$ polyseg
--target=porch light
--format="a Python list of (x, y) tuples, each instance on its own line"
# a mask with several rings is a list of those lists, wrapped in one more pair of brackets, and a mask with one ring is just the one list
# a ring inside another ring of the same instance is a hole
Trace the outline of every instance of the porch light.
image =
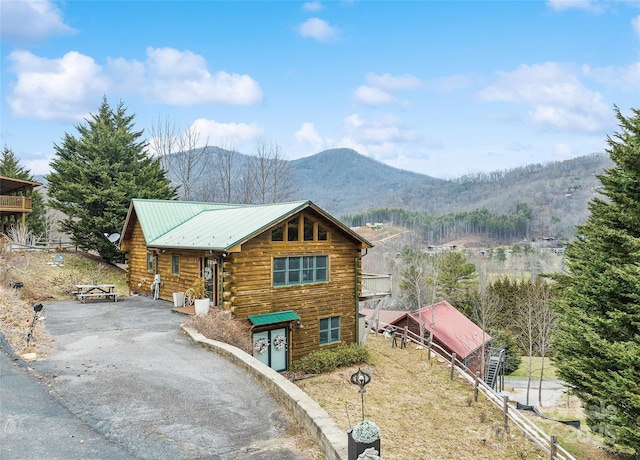
[(295, 323), (295, 329), (298, 330), (304, 328), (304, 326), (300, 320), (297, 320)]

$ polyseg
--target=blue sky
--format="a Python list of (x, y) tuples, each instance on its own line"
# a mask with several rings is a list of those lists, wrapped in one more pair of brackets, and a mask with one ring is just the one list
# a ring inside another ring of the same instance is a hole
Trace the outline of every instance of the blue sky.
[(34, 175), (47, 173), (55, 145), (67, 134), (78, 135), (75, 126), (97, 110), (105, 94), (113, 108), (121, 101), (135, 117), (135, 127), (148, 133), (159, 120), (169, 121), (181, 130), (194, 129), (202, 142), (253, 154), (257, 144), (277, 144), (287, 159), (305, 157), (330, 148), (347, 147), (392, 166), (443, 178), (561, 160), (605, 150), (607, 137), (619, 129), (612, 109), (616, 105), (625, 113), (640, 106), (640, 2), (583, 0), (523, 1), (329, 1), (325, 2), (263, 1), (65, 1), (0, 0), (2, 62), (0, 139)]

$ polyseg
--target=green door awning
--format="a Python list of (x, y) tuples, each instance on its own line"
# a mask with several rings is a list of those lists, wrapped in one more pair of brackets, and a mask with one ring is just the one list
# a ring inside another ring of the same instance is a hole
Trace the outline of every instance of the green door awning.
[(249, 315), (248, 318), (254, 325), (265, 325), (292, 321), (301, 319), (293, 310), (279, 312), (256, 315)]

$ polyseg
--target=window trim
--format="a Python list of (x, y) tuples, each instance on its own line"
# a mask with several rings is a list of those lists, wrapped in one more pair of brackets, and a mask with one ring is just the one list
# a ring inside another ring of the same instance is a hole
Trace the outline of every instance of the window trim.
[[(329, 256), (324, 255), (295, 256), (273, 257), (272, 262), (272, 286), (276, 287), (297, 286), (309, 284), (326, 283), (329, 281)], [(276, 274), (284, 274), (284, 282), (276, 282)], [(284, 260), (284, 267), (276, 270), (276, 262)], [(324, 271), (324, 278), (317, 277), (319, 269)], [(294, 270), (290, 268), (292, 259), (297, 261)], [(318, 260), (324, 260), (324, 266), (318, 266)], [(290, 281), (292, 277), (295, 281)], [(310, 260), (314, 263), (309, 264)], [(305, 274), (307, 275), (305, 280)]]
[(171, 263), (172, 276), (173, 275), (179, 275), (180, 273), (180, 255), (178, 254), (172, 254)]
[(154, 257), (153, 253), (147, 252), (146, 267), (148, 272), (149, 271), (153, 271), (153, 267)]
[[(341, 327), (342, 325), (341, 316), (337, 315), (338, 316), (327, 317), (319, 319), (319, 346), (329, 345), (341, 342)], [(337, 331), (338, 335), (337, 340), (332, 340), (332, 331)], [(337, 327), (332, 327), (332, 320), (337, 318), (338, 322)], [(323, 342), (322, 339), (322, 332), (326, 332), (327, 337), (327, 341)], [(325, 329), (322, 328), (322, 322), (327, 319), (327, 328)]]

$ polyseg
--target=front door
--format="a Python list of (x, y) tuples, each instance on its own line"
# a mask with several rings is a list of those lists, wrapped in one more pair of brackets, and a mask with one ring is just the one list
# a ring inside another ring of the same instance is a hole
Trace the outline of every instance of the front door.
[(215, 258), (206, 257), (204, 260), (203, 275), (205, 283), (205, 288), (206, 296), (212, 301), (214, 306), (218, 305), (217, 298), (217, 262)]
[(288, 356), (288, 349), (287, 328), (279, 328), (270, 330), (253, 333), (253, 356), (265, 364), (278, 372), (287, 370)]

